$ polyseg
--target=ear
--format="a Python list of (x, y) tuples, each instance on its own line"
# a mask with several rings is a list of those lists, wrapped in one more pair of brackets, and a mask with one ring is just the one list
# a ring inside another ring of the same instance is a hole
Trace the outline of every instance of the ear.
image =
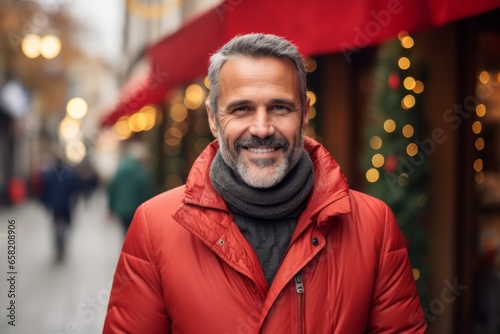
[(302, 122), (302, 131), (305, 132), (309, 124), (310, 106), (310, 98), (307, 94), (306, 96), (306, 99), (304, 111), (302, 117), (303, 117)]
[(210, 104), (208, 98), (205, 103), (206, 108), (207, 112), (209, 125), (211, 132), (215, 138), (218, 138), (217, 124), (217, 120), (216, 120), (214, 115), (211, 109)]

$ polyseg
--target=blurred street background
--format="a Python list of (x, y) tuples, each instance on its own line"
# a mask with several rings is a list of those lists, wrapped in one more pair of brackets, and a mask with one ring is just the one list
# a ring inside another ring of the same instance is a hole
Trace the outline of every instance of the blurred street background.
[(112, 279), (122, 241), (136, 207), (150, 197), (184, 183), (191, 164), (212, 139), (204, 105), (210, 88), (206, 76), (209, 55), (234, 35), (253, 32), (272, 33), (286, 37), (299, 46), (308, 75), (308, 93), (311, 100), (310, 124), (305, 134), (322, 143), (338, 161), (352, 188), (380, 198), (391, 207), (407, 240), (413, 271), (431, 334), (455, 333), (500, 334), (500, 0), (467, 1), (428, 0), (416, 1), (378, 0), (343, 1), (183, 0), (0, 0), (0, 311), (0, 333), (101, 333)]
[[(54, 249), (52, 241), (52, 225), (51, 218), (40, 204), (34, 201), (28, 201), (16, 207), (2, 208), (0, 215), (0, 246), (4, 255), (7, 245), (7, 225), (9, 220), (15, 220), (17, 239), (17, 255), (16, 264), (17, 280), (16, 327), (9, 326), (4, 315), (0, 325), (0, 333), (101, 333), (114, 270), (122, 242), (122, 231), (117, 221), (107, 217), (106, 199), (104, 191), (98, 191), (85, 204), (82, 200), (77, 203), (66, 257), (63, 263), (54, 263)], [(8, 267), (6, 256), (1, 256), (0, 265), (3, 270), (0, 285), (2, 308), (6, 312), (8, 286), (6, 271)]]

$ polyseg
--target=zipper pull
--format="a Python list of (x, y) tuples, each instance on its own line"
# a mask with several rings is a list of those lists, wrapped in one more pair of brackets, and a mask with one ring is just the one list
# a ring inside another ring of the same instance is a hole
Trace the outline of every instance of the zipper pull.
[(295, 277), (296, 290), (298, 294), (303, 294), (304, 292), (304, 286), (303, 284), (301, 272), (299, 272)]

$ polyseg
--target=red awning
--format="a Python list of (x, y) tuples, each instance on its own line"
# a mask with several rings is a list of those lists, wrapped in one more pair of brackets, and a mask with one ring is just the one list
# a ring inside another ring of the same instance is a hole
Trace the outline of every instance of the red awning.
[(500, 7), (500, 0), (423, 0), (419, 1), (405, 0), (359, 0), (355, 1), (333, 0), (318, 0), (312, 1), (290, 0), (286, 2), (259, 0), (226, 0), (225, 2), (185, 26), (175, 33), (149, 48), (146, 54), (151, 61), (151, 70), (147, 84), (135, 85), (135, 92), (122, 100), (103, 121), (103, 125), (111, 125), (122, 115), (131, 114), (145, 104), (161, 101), (169, 89), (202, 76), (206, 74), (209, 55), (229, 39), (239, 34), (254, 32), (273, 33), (287, 38), (296, 44), (303, 55), (308, 56), (330, 53), (343, 52), (348, 62), (352, 53), (367, 46), (376, 44), (393, 37), (403, 30), (411, 32), (434, 28), (456, 20), (475, 15)]

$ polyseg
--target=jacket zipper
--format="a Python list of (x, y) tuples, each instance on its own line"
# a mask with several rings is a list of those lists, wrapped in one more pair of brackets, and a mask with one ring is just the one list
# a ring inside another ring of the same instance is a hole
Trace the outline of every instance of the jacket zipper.
[(302, 334), (303, 332), (303, 302), (304, 286), (303, 284), (301, 272), (299, 272), (295, 277), (295, 281), (296, 289), (298, 300), (298, 312), (297, 316), (298, 328), (298, 334)]

